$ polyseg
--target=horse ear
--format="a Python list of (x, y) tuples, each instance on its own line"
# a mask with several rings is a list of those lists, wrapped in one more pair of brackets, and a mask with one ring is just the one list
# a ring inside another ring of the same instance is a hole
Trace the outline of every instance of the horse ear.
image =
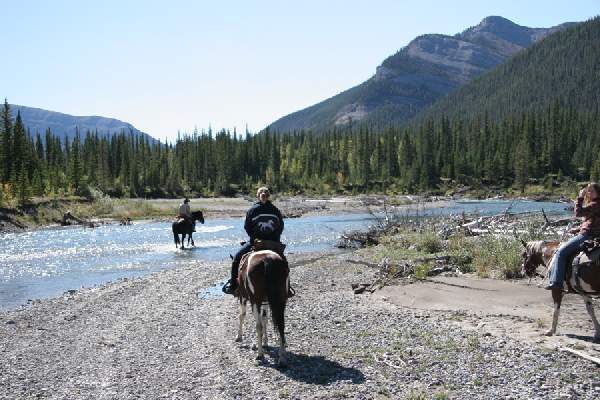
[(521, 242), (525, 248), (527, 247), (527, 243), (522, 239), (520, 239)]

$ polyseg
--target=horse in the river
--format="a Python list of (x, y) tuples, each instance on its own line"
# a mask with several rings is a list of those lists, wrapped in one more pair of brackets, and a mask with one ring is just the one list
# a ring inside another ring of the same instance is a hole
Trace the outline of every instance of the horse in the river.
[[(205, 222), (202, 211), (195, 211), (191, 213), (192, 217), (192, 221), (185, 219), (181, 219), (172, 223), (172, 229), (176, 246), (178, 248), (181, 243), (181, 249), (184, 249), (184, 241), (187, 234), (188, 237), (188, 247), (190, 244), (190, 240), (192, 246), (195, 246), (192, 235), (193, 231), (193, 222), (198, 221), (203, 224)], [(179, 235), (181, 235), (181, 242), (179, 239)]]
[[(573, 257), (569, 261), (563, 288), (551, 290), (554, 306), (551, 328), (545, 334), (549, 336), (555, 335), (564, 293), (576, 293), (583, 297), (587, 311), (594, 325), (595, 331), (594, 340), (600, 340), (600, 324), (595, 315), (592, 297), (600, 297), (600, 247), (589, 252), (583, 251)], [(525, 249), (523, 256), (523, 272), (531, 278), (537, 274), (536, 270), (539, 265), (544, 265), (546, 269), (546, 276), (548, 276), (552, 258), (560, 245), (558, 241), (537, 241), (524, 243)]]
[(237, 295), (240, 303), (239, 326), (236, 342), (242, 342), (242, 329), (245, 316), (247, 303), (250, 302), (256, 322), (257, 345), (258, 351), (257, 360), (264, 360), (264, 349), (267, 345), (267, 313), (265, 308), (267, 304), (271, 311), (272, 321), (279, 334), (278, 366), (285, 366), (285, 325), (284, 318), (289, 286), (289, 267), (285, 258), (270, 250), (261, 250), (249, 253), (241, 262), (238, 277), (239, 282)]

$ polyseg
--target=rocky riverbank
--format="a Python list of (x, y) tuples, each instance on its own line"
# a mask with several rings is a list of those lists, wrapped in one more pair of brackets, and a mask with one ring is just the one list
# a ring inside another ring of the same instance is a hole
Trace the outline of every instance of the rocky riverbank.
[[(415, 399), (558, 399), (562, 398), (597, 399), (600, 395), (600, 370), (593, 364), (568, 354), (541, 348), (508, 335), (492, 333), (485, 329), (464, 329), (456, 324), (457, 313), (402, 306), (379, 294), (354, 295), (350, 287), (352, 283), (371, 280), (375, 271), (354, 253), (290, 255), (291, 275), (298, 295), (289, 302), (286, 321), (289, 356), (289, 368), (281, 370), (274, 368), (275, 347), (269, 350), (266, 364), (257, 364), (252, 346), (255, 338), (252, 317), (246, 322), (244, 343), (233, 343), (236, 335), (237, 306), (233, 298), (220, 295), (217, 286), (226, 274), (227, 265), (195, 262), (186, 267), (70, 293), (56, 299), (37, 301), (25, 308), (0, 314), (0, 398), (96, 399), (215, 399), (254, 398), (326, 399), (337, 398), (374, 399), (398, 398)], [(270, 344), (277, 344), (276, 337), (271, 333)]]

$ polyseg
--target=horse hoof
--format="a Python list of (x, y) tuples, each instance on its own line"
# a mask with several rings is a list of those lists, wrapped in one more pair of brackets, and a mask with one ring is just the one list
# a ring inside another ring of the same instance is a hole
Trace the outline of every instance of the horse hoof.
[(547, 336), (553, 336), (554, 334), (555, 333), (551, 330), (549, 330), (545, 332), (544, 335)]
[(241, 337), (237, 337), (235, 340), (235, 342), (242, 342), (242, 338)]
[(258, 361), (264, 362), (265, 360), (265, 359), (264, 355), (258, 355), (256, 358), (257, 362)]

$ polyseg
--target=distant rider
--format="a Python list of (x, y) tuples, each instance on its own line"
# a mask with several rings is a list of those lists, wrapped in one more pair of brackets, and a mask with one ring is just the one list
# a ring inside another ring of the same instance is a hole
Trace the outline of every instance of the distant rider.
[(244, 227), (250, 239), (240, 249), (235, 256), (231, 268), (231, 278), (227, 284), (223, 287), (223, 291), (228, 294), (234, 294), (238, 284), (237, 279), (240, 261), (243, 255), (251, 251), (255, 239), (268, 240), (280, 242), (280, 237), (284, 227), (284, 223), (282, 215), (279, 209), (270, 202), (270, 190), (266, 187), (260, 187), (257, 191), (257, 196), (258, 200), (247, 212)]
[(192, 225), (192, 231), (195, 232), (195, 222), (193, 219), (189, 203), (190, 202), (189, 198), (186, 197), (180, 205), (179, 207), (178, 216), (180, 218), (182, 218)]

